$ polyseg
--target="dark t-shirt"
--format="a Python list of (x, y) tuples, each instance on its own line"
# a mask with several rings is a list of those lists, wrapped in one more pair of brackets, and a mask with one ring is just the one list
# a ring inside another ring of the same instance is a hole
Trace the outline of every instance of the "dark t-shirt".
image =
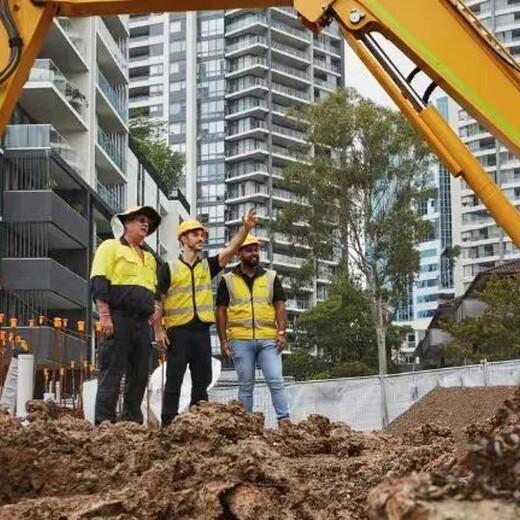
[[(222, 279), (219, 284), (217, 292), (216, 301), (216, 306), (224, 306), (228, 307), (230, 299), (228, 290), (224, 279)], [(233, 271), (233, 273), (240, 275), (246, 283), (250, 291), (252, 291), (254, 280), (259, 276), (263, 275), (266, 271), (263, 267), (257, 267), (256, 271), (253, 277), (248, 276), (242, 272), (239, 264)], [(279, 301), (285, 301), (285, 293), (280, 278), (276, 275), (273, 286), (273, 303)]]
[[(157, 293), (158, 299), (167, 293), (171, 283), (171, 275), (169, 265), (170, 264), (166, 263), (159, 267), (158, 272), (158, 286)], [(201, 330), (210, 328), (210, 324), (202, 322), (196, 314), (191, 321), (183, 325), (175, 328), (177, 329), (181, 328), (187, 328)], [(209, 266), (211, 278), (213, 279), (222, 269), (219, 264), (218, 254), (207, 258)], [(179, 258), (180, 261), (193, 271), (194, 267), (203, 259), (199, 259), (191, 266)]]

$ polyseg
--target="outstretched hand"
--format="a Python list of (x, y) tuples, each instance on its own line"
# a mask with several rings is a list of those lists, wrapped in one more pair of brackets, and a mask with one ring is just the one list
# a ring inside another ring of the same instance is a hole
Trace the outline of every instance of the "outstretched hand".
[(243, 218), (243, 223), (247, 230), (248, 231), (250, 230), (256, 225), (257, 221), (256, 214), (256, 210), (252, 209), (249, 209), (245, 216)]

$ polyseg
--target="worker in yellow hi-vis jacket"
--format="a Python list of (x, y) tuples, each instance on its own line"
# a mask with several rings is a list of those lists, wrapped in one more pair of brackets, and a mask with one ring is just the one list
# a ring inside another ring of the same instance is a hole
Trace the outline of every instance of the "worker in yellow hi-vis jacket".
[(115, 216), (112, 223), (116, 238), (104, 241), (96, 250), (91, 271), (91, 290), (98, 309), (104, 338), (100, 346), (98, 388), (95, 407), (95, 424), (106, 420), (115, 421), (116, 408), (123, 372), (125, 376), (124, 402), (122, 419), (142, 423), (143, 419), (141, 406), (147, 382), (151, 339), (151, 320), (161, 315), (156, 309), (160, 303), (156, 301), (157, 279), (157, 264), (153, 255), (143, 249), (142, 245), (145, 238), (156, 230), (162, 218), (152, 207), (143, 206), (130, 209)]
[(234, 270), (224, 275), (219, 285), (217, 293), (217, 327), (223, 358), (232, 355), (237, 372), (239, 388), (238, 398), (250, 413), (253, 408), (253, 394), (255, 378), (255, 367), (258, 362), (268, 385), (278, 421), (285, 422), (289, 420), (289, 409), (288, 398), (282, 375), (282, 352), (286, 344), (286, 328), (287, 322), (284, 291), (276, 271), (262, 268), (259, 264), (259, 255), (260, 241), (251, 235), (246, 238), (238, 252), (240, 263)]
[(208, 231), (199, 221), (191, 219), (183, 222), (178, 227), (177, 236), (182, 245), (182, 255), (177, 259), (159, 268), (158, 283), (158, 294), (163, 295), (164, 328), (157, 323), (155, 335), (156, 340), (167, 352), (167, 368), (161, 420), (163, 426), (169, 425), (178, 413), (181, 386), (186, 369), (189, 364), (192, 381), (192, 388), (190, 406), (208, 399), (207, 389), (212, 380), (210, 326), (215, 320), (211, 281), (231, 260), (256, 222), (255, 212), (250, 209), (243, 219), (243, 224), (226, 248), (217, 255), (207, 258), (200, 257)]

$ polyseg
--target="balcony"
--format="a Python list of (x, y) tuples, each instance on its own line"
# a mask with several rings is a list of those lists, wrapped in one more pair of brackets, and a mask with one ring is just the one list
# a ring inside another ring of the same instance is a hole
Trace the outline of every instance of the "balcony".
[(338, 88), (337, 82), (327, 81), (317, 78), (314, 79), (315, 86), (317, 86), (321, 88), (330, 92), (335, 92)]
[(341, 75), (341, 71), (340, 67), (331, 63), (329, 63), (325, 60), (319, 59), (320, 58), (316, 58), (312, 61), (315, 67), (332, 74), (339, 76)]
[(79, 213), (70, 206), (59, 196), (55, 192), (48, 190), (36, 190), (34, 191), (4, 191), (4, 198), (5, 203), (4, 212), (4, 218), (6, 222), (33, 222), (49, 223), (42, 228), (41, 240), (45, 240), (50, 250), (67, 249), (80, 249), (88, 246), (89, 233), (87, 220)]
[(27, 290), (40, 291), (42, 305), (49, 309), (58, 309), (62, 310), (84, 308), (87, 304), (87, 281), (54, 260), (49, 258), (6, 258), (2, 260), (4, 283), (3, 290), (20, 291)]
[(254, 76), (247, 76), (234, 80), (229, 81), (230, 85), (225, 97), (230, 100), (236, 97), (241, 97), (245, 95), (257, 96), (262, 97), (268, 89), (267, 80), (263, 78)]
[(49, 32), (39, 57), (44, 58), (52, 59), (60, 69), (70, 72), (87, 72), (89, 68), (85, 60), (86, 52), (86, 47), (85, 42), (76, 28), (76, 24), (73, 20), (63, 17), (57, 17), (54, 21), (54, 28)]
[(231, 140), (245, 137), (246, 136), (252, 138), (261, 138), (267, 131), (267, 125), (264, 121), (254, 118), (247, 118), (239, 121), (228, 126), (228, 135), (225, 140)]
[(240, 38), (235, 42), (225, 47), (225, 57), (230, 59), (233, 58), (248, 54), (257, 54), (263, 52), (267, 49), (267, 39), (263, 36), (258, 35), (254, 36), (253, 35)]
[(105, 119), (105, 126), (109, 126), (108, 121), (112, 122), (111, 129), (115, 131), (126, 131), (126, 127), (128, 119), (128, 105), (126, 101), (126, 92), (122, 89), (118, 91), (115, 87), (111, 85), (99, 69), (97, 70), (97, 85), (98, 89), (97, 98), (97, 108), (99, 115)]
[(5, 145), (5, 150), (24, 152), (24, 151), (39, 150), (46, 152), (50, 151), (58, 156), (77, 172), (81, 174), (83, 171), (82, 162), (67, 140), (56, 131), (52, 125), (44, 124), (40, 125), (10, 125), (6, 128)]
[(257, 117), (261, 117), (268, 112), (267, 101), (250, 96), (228, 104), (225, 117), (227, 120), (231, 120), (243, 117), (249, 115)]
[(231, 183), (240, 182), (246, 180), (264, 181), (269, 175), (267, 167), (264, 163), (258, 162), (246, 161), (232, 165), (227, 165), (226, 172), (226, 183)]
[(306, 67), (310, 62), (310, 53), (306, 51), (302, 51), (288, 45), (273, 41), (272, 44), (272, 50), (274, 54), (276, 54), (277, 58), (300, 67)]
[(104, 185), (98, 181), (97, 184), (97, 192), (101, 197), (107, 204), (113, 212), (114, 214), (121, 212), (123, 208), (121, 203), (118, 199), (109, 189), (109, 188)]
[(114, 38), (103, 19), (98, 18), (97, 45), (97, 55), (98, 61), (110, 77), (114, 79), (114, 83), (121, 84), (126, 84), (128, 75), (128, 60), (126, 56), (126, 50), (119, 45)]
[(34, 65), (30, 72), (28, 81), (24, 87), (20, 100), (20, 104), (37, 122), (50, 123), (60, 131), (79, 131), (87, 129), (84, 119), (87, 104), (85, 97), (79, 89), (73, 87), (52, 60), (46, 59), (40, 59), (35, 61)]
[(273, 20), (271, 23), (272, 35), (277, 41), (302, 48), (306, 47), (310, 41), (310, 37), (309, 33), (303, 30), (300, 30), (288, 24), (278, 22)]
[(225, 204), (234, 204), (246, 202), (257, 202), (261, 203), (266, 201), (269, 197), (268, 190), (266, 186), (256, 186), (256, 188), (238, 189), (234, 189), (229, 191), (226, 197)]
[(315, 39), (314, 42), (314, 49), (316, 50), (323, 51), (336, 57), (341, 57), (341, 52), (339, 48), (331, 45), (325, 42)]
[(268, 67), (267, 59), (262, 56), (253, 56), (249, 55), (247, 56), (230, 60), (228, 69), (226, 73), (226, 78), (230, 79), (247, 74), (264, 74)]
[(225, 32), (225, 36), (238, 36), (243, 33), (251, 34), (252, 32), (256, 32), (260, 33), (264, 31), (267, 27), (267, 18), (263, 15), (260, 14), (256, 15), (252, 15), (246, 16), (226, 25)]
[(259, 159), (263, 159), (268, 153), (267, 144), (261, 141), (251, 142), (244, 141), (236, 145), (230, 147), (226, 152), (226, 160), (239, 160), (245, 158), (252, 159), (250, 160)]
[(281, 81), (293, 86), (304, 88), (308, 86), (311, 81), (311, 77), (307, 70), (302, 70), (273, 61), (272, 60), (271, 67), (273, 78), (276, 78), (276, 81)]
[(310, 94), (307, 92), (289, 87), (273, 81), (272, 86), (273, 97), (287, 98), (288, 97), (292, 100), (298, 100), (306, 103), (310, 102)]
[(96, 166), (98, 170), (102, 174), (103, 180), (106, 184), (112, 183), (117, 184), (124, 180), (126, 175), (126, 156), (124, 144), (126, 138), (126, 134), (109, 134), (100, 127), (98, 127), (97, 134), (96, 159)]

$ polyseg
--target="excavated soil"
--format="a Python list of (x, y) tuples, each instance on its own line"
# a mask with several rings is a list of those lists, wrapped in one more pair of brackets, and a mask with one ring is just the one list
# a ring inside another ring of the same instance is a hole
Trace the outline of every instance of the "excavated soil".
[(25, 425), (8, 415), (0, 415), (0, 519), (18, 520), (47, 519), (72, 520), (87, 519), (317, 520), (380, 518), (399, 519), (452, 518), (516, 518), (520, 516), (516, 503), (520, 486), (520, 393), (516, 393), (488, 423), (482, 421), (470, 431), (475, 440), (482, 433), (484, 438), (462, 459), (456, 460), (454, 437), (448, 424), (419, 424), (416, 429), (408, 416), (410, 428), (404, 436), (391, 432), (361, 433), (317, 415), (296, 425), (287, 423), (279, 430), (264, 430), (261, 414), (247, 414), (239, 403), (207, 403), (179, 417), (166, 429), (153, 429), (129, 423), (105, 424), (97, 428), (80, 419), (69, 416), (57, 418), (55, 409), (51, 405), (31, 404), (29, 420)]
[(486, 421), (494, 415), (501, 404), (512, 396), (516, 387), (506, 386), (499, 387), (449, 388), (438, 388), (429, 393), (390, 424), (387, 430), (396, 435), (407, 436), (411, 430), (423, 425), (434, 424), (441, 428), (449, 428), (452, 432), (458, 453), (463, 454), (468, 448), (469, 443), (476, 440), (482, 432), (486, 430)]
[(492, 418), (467, 430), (474, 443), (464, 457), (460, 459), (450, 467), (438, 467), (428, 471), (399, 478), (388, 479), (371, 491), (368, 498), (370, 517), (374, 519), (386, 518), (394, 520), (421, 520), (427, 518), (448, 518), (466, 520), (477, 518), (507, 519), (520, 518), (520, 389), (516, 389), (511, 398), (507, 399)]

